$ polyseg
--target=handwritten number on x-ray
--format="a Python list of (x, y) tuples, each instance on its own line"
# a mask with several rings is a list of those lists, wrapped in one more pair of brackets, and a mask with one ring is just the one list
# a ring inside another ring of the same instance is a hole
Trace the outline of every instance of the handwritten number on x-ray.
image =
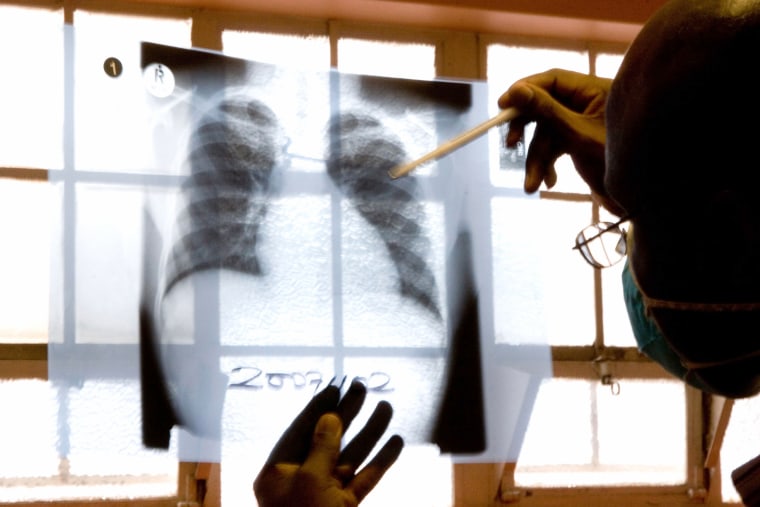
[[(295, 372), (278, 372), (266, 373), (258, 367), (241, 366), (231, 369), (229, 388), (238, 388), (259, 390), (268, 387), (272, 389), (279, 390), (289, 384), (296, 389), (301, 389), (307, 386), (313, 386), (315, 393), (323, 382), (324, 377), (320, 372), (312, 370), (305, 373)], [(383, 372), (374, 372), (368, 377), (356, 377), (357, 380), (365, 384), (369, 392), (389, 392), (394, 390), (389, 385), (391, 381), (391, 376)]]
[(393, 388), (387, 386), (390, 384), (391, 378), (387, 373), (381, 372), (373, 372), (368, 378), (362, 377), (356, 377), (357, 380), (367, 386), (367, 390), (373, 392), (390, 392), (394, 390)]
[(309, 371), (304, 374), (296, 372), (288, 373), (266, 373), (259, 368), (255, 367), (242, 366), (231, 369), (231, 380), (229, 384), (229, 388), (238, 388), (261, 389), (268, 386), (274, 389), (281, 389), (285, 384), (286, 379), (290, 379), (294, 387), (300, 389), (308, 385), (313, 385), (316, 392), (324, 379), (321, 373), (314, 371)]

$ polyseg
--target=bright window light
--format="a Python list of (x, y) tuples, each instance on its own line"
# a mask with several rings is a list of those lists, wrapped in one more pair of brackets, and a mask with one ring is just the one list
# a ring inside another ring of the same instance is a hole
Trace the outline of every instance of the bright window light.
[(0, 97), (0, 147), (0, 164), (13, 167), (33, 167), (54, 168), (62, 166), (63, 155), (61, 130), (63, 123), (62, 93), (63, 87), (62, 15), (60, 11), (14, 7), (3, 5), (0, 9), (0, 47), (5, 48), (0, 53), (0, 65), (4, 75)]
[(669, 485), (683, 484), (686, 480), (686, 452), (685, 397), (683, 384), (676, 381), (621, 380), (619, 394), (598, 382), (580, 380), (552, 379), (542, 385), (531, 419), (515, 474), (517, 485), (524, 487), (559, 487), (633, 485)]
[(432, 44), (400, 43), (346, 38), (338, 40), (338, 69), (343, 72), (415, 79), (431, 79), (435, 77), (435, 48)]
[(78, 29), (85, 30), (89, 33), (97, 32), (111, 41), (121, 39), (128, 43), (137, 40), (186, 47), (190, 47), (190, 37), (191, 23), (189, 19), (160, 18), (136, 15), (121, 15), (105, 13), (91, 12), (84, 9), (77, 9), (75, 13), (74, 26)]
[(721, 458), (720, 456), (722, 481), (721, 481), (723, 500), (727, 502), (740, 502), (740, 497), (733, 484), (731, 477), (732, 471), (760, 454), (760, 435), (757, 430), (760, 425), (760, 395), (745, 399), (735, 400), (732, 408), (730, 420), (721, 450)]
[(596, 59), (596, 75), (601, 77), (614, 78), (623, 59), (623, 54), (600, 53)]
[[(139, 414), (130, 412), (129, 407), (138, 407), (139, 386), (116, 382), (95, 386), (85, 385), (75, 388), (54, 385), (49, 382), (38, 380), (0, 381), (0, 400), (5, 406), (13, 407), (13, 416), (0, 418), (0, 447), (4, 455), (0, 463), (0, 502), (12, 502), (96, 498), (127, 499), (176, 495), (177, 481), (176, 453), (143, 450), (140, 444)], [(98, 449), (97, 444), (87, 447), (76, 440), (100, 441), (104, 438), (118, 438), (123, 440), (126, 433), (135, 445), (120, 450), (118, 455)], [(69, 403), (89, 405), (88, 410), (92, 417), (75, 421), (67, 421), (65, 414)], [(79, 449), (65, 460), (58, 456), (71, 441)], [(108, 397), (100, 396), (93, 402), (92, 389), (107, 389)], [(64, 438), (59, 430), (61, 425), (70, 426)], [(102, 404), (103, 399), (111, 399), (107, 407)]]
[(225, 30), (222, 36), (224, 53), (231, 56), (240, 57), (259, 62), (309, 69), (322, 70), (330, 69), (330, 48), (329, 39), (325, 36), (306, 36)]
[(4, 247), (0, 251), (0, 278), (3, 282), (0, 286), (0, 306), (3, 310), (0, 322), (0, 343), (47, 343), (48, 325), (50, 226), (53, 210), (52, 201), (53, 195), (52, 188), (45, 182), (33, 182), (17, 180), (4, 180), (0, 186), (0, 216), (7, 217), (0, 221), (0, 234), (3, 238)]
[(493, 197), (491, 207), (492, 233), (494, 268), (494, 306), (500, 310), (494, 314), (497, 339), (509, 343), (512, 335), (530, 343), (549, 343), (553, 345), (590, 345), (594, 340), (593, 288), (591, 270), (578, 253), (572, 249), (575, 230), (587, 225), (589, 218), (589, 204), (585, 203), (532, 199), (520, 197)]

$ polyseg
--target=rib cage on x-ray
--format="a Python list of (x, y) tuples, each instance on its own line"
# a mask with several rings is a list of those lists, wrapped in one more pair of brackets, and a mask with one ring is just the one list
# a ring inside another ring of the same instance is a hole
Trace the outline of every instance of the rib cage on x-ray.
[[(166, 266), (164, 293), (191, 273), (207, 269), (228, 269), (255, 275), (262, 275), (261, 261), (256, 252), (259, 229), (266, 215), (272, 173), (282, 161), (286, 139), (274, 112), (260, 101), (235, 98), (223, 100), (201, 119), (191, 135), (187, 161), (189, 176), (182, 188), (182, 207), (175, 225), (177, 232)], [(441, 314), (438, 291), (434, 273), (428, 263), (430, 245), (422, 227), (424, 208), (417, 199), (418, 189), (414, 177), (390, 180), (388, 170), (408, 158), (401, 141), (377, 119), (364, 114), (344, 113), (333, 118), (329, 123), (326, 156), (328, 174), (340, 190), (349, 198), (360, 214), (379, 234), (395, 267), (401, 296), (410, 299), (440, 320)]]
[(329, 148), (327, 156), (327, 170), (332, 180), (350, 199), (363, 218), (376, 229), (386, 246), (389, 255), (395, 266), (399, 281), (399, 294), (416, 302), (440, 320), (441, 316), (438, 292), (435, 276), (427, 261), (430, 245), (421, 225), (424, 217), (423, 205), (416, 200), (418, 189), (414, 177), (391, 180), (387, 172), (393, 167), (408, 160), (403, 144), (397, 137), (376, 118), (362, 113), (343, 113), (332, 118), (328, 132), (329, 138)]
[(167, 261), (164, 292), (168, 292), (176, 283), (193, 272), (215, 268), (224, 268), (255, 275), (261, 274), (261, 264), (256, 251), (259, 228), (266, 214), (272, 172), (281, 160), (284, 148), (284, 140), (277, 118), (270, 108), (258, 101), (232, 98), (223, 100), (202, 118), (191, 135), (187, 161), (189, 177), (182, 187), (183, 206), (176, 221), (177, 235)]
[[(468, 293), (452, 273), (461, 272), (449, 255), (454, 229), (475, 219), (490, 205), (478, 197), (480, 177), (487, 177), (488, 155), (474, 144), (405, 178), (391, 180), (386, 172), (396, 164), (416, 158), (487, 116), (485, 83), (435, 82), (307, 71), (241, 60), (214, 53), (142, 43), (142, 66), (160, 61), (173, 71), (177, 86), (171, 97), (145, 96), (152, 113), (153, 158), (146, 181), (146, 212), (157, 230), (143, 260), (155, 282), (145, 296), (147, 309), (142, 320), (141, 349), (150, 361), (141, 359), (141, 386), (145, 410), (160, 412), (143, 418), (143, 425), (156, 423), (159, 444), (168, 446), (170, 425), (180, 425), (178, 448), (182, 461), (216, 461), (222, 438), (225, 456), (247, 451), (280, 434), (283, 428), (272, 423), (331, 378), (348, 376), (366, 379), (371, 395), (389, 399), (399, 411), (391, 425), (411, 445), (434, 442), (451, 452), (476, 453), (487, 443), (487, 462), (502, 460), (515, 444), (511, 434), (515, 412), (528, 404), (520, 354), (512, 358), (513, 347), (497, 343), (491, 290), (473, 291), (475, 304), (453, 305), (451, 299)], [(474, 229), (472, 239), (473, 281), (483, 281), (490, 290), (490, 231)], [(477, 179), (454, 170), (463, 165), (478, 167)], [(474, 329), (484, 317), (486, 324), (476, 337)], [(476, 375), (481, 341), (483, 366)]]

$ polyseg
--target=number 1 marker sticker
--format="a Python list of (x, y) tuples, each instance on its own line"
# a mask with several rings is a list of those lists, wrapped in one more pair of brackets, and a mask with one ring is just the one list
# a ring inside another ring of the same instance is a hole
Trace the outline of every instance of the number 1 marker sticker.
[(113, 57), (109, 57), (104, 61), (103, 68), (107, 75), (113, 78), (119, 77), (121, 75), (123, 68), (121, 61), (117, 58)]
[(166, 65), (159, 63), (151, 63), (144, 68), (143, 75), (143, 80), (147, 91), (152, 95), (159, 98), (167, 97), (173, 93), (175, 86), (175, 79), (173, 73)]

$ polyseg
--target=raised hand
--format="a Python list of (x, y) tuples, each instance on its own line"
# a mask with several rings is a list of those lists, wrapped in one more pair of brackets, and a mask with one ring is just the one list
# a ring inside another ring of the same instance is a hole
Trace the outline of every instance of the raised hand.
[(360, 410), (366, 397), (366, 386), (355, 380), (341, 400), (339, 387), (330, 386), (315, 396), (294, 420), (278, 441), (254, 483), (254, 491), (260, 507), (353, 507), (358, 505), (375, 486), (399, 455), (403, 447), (403, 440), (397, 435), (392, 436), (363, 468), (357, 471), (385, 432), (392, 416), (392, 408), (386, 401), (380, 402), (366, 424), (341, 452), (341, 437)]

